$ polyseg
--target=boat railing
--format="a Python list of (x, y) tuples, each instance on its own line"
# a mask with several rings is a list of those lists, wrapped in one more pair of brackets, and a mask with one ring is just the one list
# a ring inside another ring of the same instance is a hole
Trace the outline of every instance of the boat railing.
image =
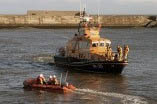
[(61, 48), (57, 48), (55, 54), (56, 55), (66, 56), (65, 55), (65, 48), (63, 47), (59, 47)]
[[(112, 55), (110, 56), (107, 55), (107, 54), (97, 55), (98, 54), (88, 53), (88, 55), (85, 57), (86, 59), (89, 59), (87, 60), (88, 61), (88, 60), (93, 60), (93, 61), (126, 61), (126, 59), (123, 56), (119, 56), (119, 53), (118, 52), (112, 52)], [(83, 58), (84, 58), (84, 57)]]

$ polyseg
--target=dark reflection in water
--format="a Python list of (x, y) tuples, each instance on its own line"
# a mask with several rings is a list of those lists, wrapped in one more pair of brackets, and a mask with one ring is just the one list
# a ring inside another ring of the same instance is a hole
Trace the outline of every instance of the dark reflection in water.
[(42, 73), (47, 77), (51, 74), (56, 74), (59, 78), (62, 72), (65, 79), (66, 69), (64, 69), (49, 65), (36, 59), (46, 59), (51, 55), (55, 53), (57, 48), (65, 45), (66, 42), (73, 36), (77, 29), (33, 29), (4, 29), (0, 30), (0, 103), (4, 104), (9, 103), (24, 103), (35, 104), (33, 103), (42, 104), (52, 104), (50, 103), (63, 104), (61, 103), (67, 104), (71, 103), (76, 104), (100, 104), (104, 103), (109, 104), (145, 104), (149, 103), (152, 104), (157, 102), (157, 73), (156, 69), (157, 65), (157, 54), (156, 56), (157, 48), (157, 43), (156, 39), (157, 29), (134, 28), (122, 29), (102, 29), (101, 35), (111, 39), (113, 48), (116, 49), (116, 45), (128, 44), (130, 47), (129, 61), (129, 65), (125, 69), (121, 75), (103, 74), (85, 73), (81, 72), (69, 71), (68, 77), (68, 81), (73, 84), (78, 88), (75, 92), (67, 94), (55, 93), (48, 92), (35, 90), (31, 91), (24, 90), (22, 84), (24, 80), (30, 77), (35, 77), (41, 73)]

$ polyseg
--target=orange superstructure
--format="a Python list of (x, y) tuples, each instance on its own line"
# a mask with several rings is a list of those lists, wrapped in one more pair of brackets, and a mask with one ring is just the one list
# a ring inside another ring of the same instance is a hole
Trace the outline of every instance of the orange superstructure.
[(75, 33), (75, 35), (72, 39), (68, 41), (67, 46), (66, 44), (65, 56), (70, 57), (68, 56), (72, 57), (89, 59), (98, 58), (100, 59), (100, 56), (104, 56), (102, 57), (105, 61), (107, 59), (106, 55), (108, 51), (107, 48), (110, 47), (111, 43), (111, 41), (109, 39), (105, 38), (101, 38), (99, 34), (101, 27), (101, 25), (95, 26), (90, 26), (90, 24), (83, 24), (85, 25), (83, 31), (83, 35), (76, 35)]

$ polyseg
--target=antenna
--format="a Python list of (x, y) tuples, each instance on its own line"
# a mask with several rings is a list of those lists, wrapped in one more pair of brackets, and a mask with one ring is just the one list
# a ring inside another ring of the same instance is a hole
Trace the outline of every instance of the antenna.
[(84, 2), (81, 0), (80, 1), (80, 17), (84, 16), (83, 12), (84, 14), (84, 10), (86, 13), (87, 5), (87, 0)]
[(66, 82), (68, 75), (68, 70), (66, 73), (65, 82)]
[(60, 83), (60, 87), (62, 83), (62, 74), (61, 72)]
[(98, 14), (98, 19), (97, 17), (98, 20), (98, 25), (99, 23), (100, 10), (100, 0), (98, 0), (97, 7), (98, 5), (98, 12), (97, 10)]
[(85, 7), (84, 7), (86, 10), (87, 12), (87, 0), (85, 2)]
[(85, 17), (86, 13), (86, 9), (84, 7), (83, 13), (83, 17)]
[(82, 8), (81, 4), (82, 4), (81, 0), (80, 1), (80, 18), (82, 14), (81, 11), (82, 13)]

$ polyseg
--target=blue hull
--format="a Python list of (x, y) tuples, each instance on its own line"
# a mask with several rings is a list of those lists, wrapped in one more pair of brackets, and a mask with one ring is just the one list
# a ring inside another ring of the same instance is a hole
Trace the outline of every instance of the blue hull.
[(61, 67), (67, 68), (73, 70), (77, 70), (89, 72), (102, 73), (108, 73), (121, 74), (121, 73), (126, 65), (128, 65), (128, 62), (121, 61), (123, 62), (117, 61), (95, 61), (82, 59), (78, 59), (70, 57), (56, 56), (54, 56), (55, 65)]

